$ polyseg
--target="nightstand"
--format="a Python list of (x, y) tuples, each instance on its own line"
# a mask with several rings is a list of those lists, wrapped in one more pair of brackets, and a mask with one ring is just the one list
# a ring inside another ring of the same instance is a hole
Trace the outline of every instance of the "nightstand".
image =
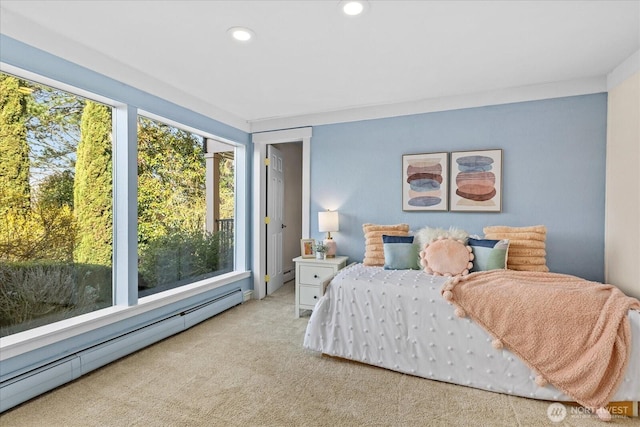
[(298, 257), (293, 260), (296, 266), (295, 285), (295, 317), (298, 318), (300, 314), (300, 310), (312, 310), (319, 299), (324, 294), (323, 284), (326, 280), (333, 276), (340, 270), (346, 266), (348, 256), (335, 256), (337, 257), (320, 260), (312, 258), (306, 258)]

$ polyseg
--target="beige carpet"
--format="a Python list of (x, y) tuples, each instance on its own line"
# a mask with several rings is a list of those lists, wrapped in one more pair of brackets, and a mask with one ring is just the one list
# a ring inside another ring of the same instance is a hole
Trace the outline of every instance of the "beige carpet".
[[(324, 426), (601, 426), (605, 425), (591, 416), (568, 415), (562, 423), (552, 423), (547, 416), (548, 403), (476, 390), (470, 388), (426, 380), (356, 363), (322, 356), (302, 349), (302, 339), (308, 317), (294, 318), (293, 282), (289, 282), (274, 295), (260, 301), (250, 301), (204, 322), (187, 331), (138, 352), (0, 415), (0, 426)], [(614, 425), (640, 425), (638, 418), (615, 418)]]

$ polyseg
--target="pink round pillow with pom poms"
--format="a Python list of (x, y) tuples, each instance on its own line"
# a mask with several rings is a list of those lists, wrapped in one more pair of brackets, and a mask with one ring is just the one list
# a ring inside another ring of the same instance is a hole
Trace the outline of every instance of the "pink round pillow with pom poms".
[(474, 256), (471, 247), (467, 245), (461, 240), (440, 237), (427, 244), (420, 253), (421, 263), (425, 271), (429, 274), (445, 276), (463, 276), (468, 274), (473, 265)]

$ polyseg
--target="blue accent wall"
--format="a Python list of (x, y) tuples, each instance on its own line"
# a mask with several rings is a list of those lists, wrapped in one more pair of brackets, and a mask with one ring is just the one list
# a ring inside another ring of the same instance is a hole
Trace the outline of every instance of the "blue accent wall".
[[(340, 231), (333, 234), (340, 254), (348, 255), (351, 261), (362, 261), (364, 254), (362, 224), (366, 222), (384, 224), (408, 223), (414, 231), (426, 226), (447, 228), (453, 226), (465, 229), (470, 233), (482, 235), (484, 226), (493, 225), (525, 226), (541, 224), (547, 226), (547, 264), (551, 271), (577, 275), (592, 280), (602, 281), (604, 277), (604, 233), (607, 94), (596, 94), (500, 105), (320, 126), (314, 127), (311, 148), (311, 236), (320, 239), (316, 211), (336, 208), (340, 213)], [(503, 149), (503, 200), (501, 213), (442, 212), (403, 212), (401, 202), (402, 154), (476, 150)]]

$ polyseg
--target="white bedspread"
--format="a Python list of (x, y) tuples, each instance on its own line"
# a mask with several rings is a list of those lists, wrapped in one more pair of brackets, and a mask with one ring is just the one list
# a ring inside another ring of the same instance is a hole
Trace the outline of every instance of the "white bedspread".
[[(505, 349), (495, 350), (491, 344), (491, 337), (479, 326), (467, 318), (456, 318), (453, 306), (441, 297), (440, 289), (447, 278), (428, 275), (422, 271), (408, 270), (385, 270), (380, 267), (368, 267), (358, 264), (340, 271), (318, 302), (310, 318), (304, 339), (304, 348), (413, 375), (503, 393), (545, 400), (569, 401), (573, 400), (549, 384), (541, 388), (534, 383), (534, 373), (512, 353)], [(623, 380), (612, 401), (640, 400), (640, 345), (640, 313), (631, 310), (632, 347), (630, 360)]]

